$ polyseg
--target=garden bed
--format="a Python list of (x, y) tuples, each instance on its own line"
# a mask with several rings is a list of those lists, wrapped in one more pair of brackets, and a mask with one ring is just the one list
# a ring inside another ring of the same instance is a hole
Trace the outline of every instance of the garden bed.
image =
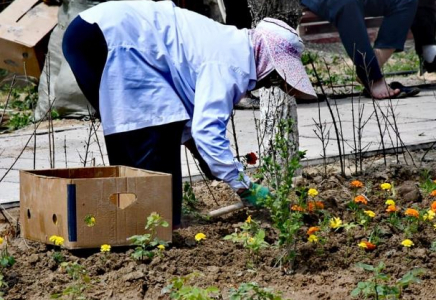
[[(436, 275), (434, 271), (436, 231), (433, 225), (436, 220), (428, 217), (435, 197), (430, 194), (434, 187), (436, 153), (432, 151), (425, 156), (426, 164), (420, 167), (393, 164), (385, 168), (382, 158), (366, 159), (365, 175), (345, 177), (332, 173), (325, 178), (316, 168), (305, 169), (302, 178), (297, 180), (298, 186), (318, 190), (318, 195), (309, 196), (306, 201), (321, 201), (325, 208), (311, 209), (307, 206), (303, 207), (303, 223), (296, 236), (296, 259), (280, 265), (277, 260), (283, 253), (282, 249), (274, 246), (278, 237), (267, 209), (256, 210), (247, 208), (217, 219), (207, 220), (198, 216), (197, 212), (185, 218), (183, 228), (174, 232), (173, 244), (162, 250), (155, 250), (157, 255), (152, 259), (136, 260), (132, 258), (133, 248), (114, 248), (108, 253), (102, 253), (98, 250), (61, 251), (68, 263), (77, 262), (87, 274), (86, 280), (73, 280), (64, 267), (57, 264), (52, 256), (58, 247), (26, 241), (16, 236), (13, 229), (3, 218), (3, 250), (7, 242), (9, 252), (15, 259), (15, 264), (3, 270), (5, 299), (47, 299), (72, 287), (82, 289), (83, 298), (72, 299), (171, 299), (161, 291), (168, 285), (172, 279), (198, 273), (197, 277), (187, 281), (185, 286), (216, 287), (220, 290), (213, 299), (229, 299), (229, 290), (245, 283), (254, 282), (263, 287), (282, 292), (283, 299), (351, 299), (351, 294), (360, 282), (368, 281), (373, 273), (355, 266), (360, 263), (376, 266), (382, 261), (385, 265), (384, 273), (390, 277), (386, 282), (378, 280), (379, 285), (394, 286), (397, 280), (408, 272), (420, 268), (425, 270), (418, 276), (423, 282), (411, 284), (402, 291), (402, 299), (432, 299), (436, 290)], [(199, 214), (239, 201), (224, 183), (209, 183), (209, 188), (203, 183), (194, 183), (194, 193), (199, 202), (197, 206)], [(249, 215), (252, 223), (257, 222), (266, 234), (265, 239), (271, 246), (260, 250), (258, 256), (253, 258), (243, 246), (223, 238), (246, 224)], [(396, 202), (396, 216), (386, 211), (388, 207), (385, 203), (389, 198)], [(313, 232), (319, 241), (308, 241), (307, 230), (311, 227), (319, 227), (319, 231)], [(357, 245), (363, 241), (372, 242), (376, 248), (370, 251)], [(419, 217), (404, 215), (408, 207), (418, 210)], [(343, 224), (337, 228), (332, 228), (331, 220), (335, 217), (340, 218)], [(353, 202), (357, 195), (365, 195), (367, 204)], [(362, 188), (354, 188), (349, 185), (354, 179), (364, 183)], [(203, 232), (207, 238), (196, 242), (195, 235)], [(409, 239), (415, 244), (410, 247), (403, 246), (402, 241)], [(18, 216), (17, 209), (8, 211), (7, 217)], [(391, 183), (391, 189), (382, 190), (380, 184)], [(415, 161), (422, 157), (423, 152), (414, 152)], [(376, 214), (372, 219), (363, 211), (371, 211)], [(430, 170), (427, 177), (423, 176), (425, 169)]]

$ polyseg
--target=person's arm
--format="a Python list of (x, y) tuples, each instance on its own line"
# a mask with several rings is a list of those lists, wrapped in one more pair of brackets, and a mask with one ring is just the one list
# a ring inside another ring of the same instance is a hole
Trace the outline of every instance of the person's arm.
[(236, 191), (244, 190), (250, 187), (250, 179), (244, 174), (242, 164), (234, 159), (233, 154), (230, 149), (230, 143), (226, 136), (226, 127), (233, 109), (234, 104), (246, 91), (248, 84), (248, 76), (239, 72), (238, 69), (232, 68), (218, 62), (204, 64), (200, 69), (197, 76), (195, 96), (194, 110), (192, 122), (192, 135), (200, 155), (204, 160), (208, 166), (213, 176), (227, 183)]

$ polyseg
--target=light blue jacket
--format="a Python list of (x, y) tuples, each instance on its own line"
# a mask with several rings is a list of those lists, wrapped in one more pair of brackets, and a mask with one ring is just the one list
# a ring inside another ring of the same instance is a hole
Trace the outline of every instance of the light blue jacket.
[(256, 70), (253, 50), (248, 30), (239, 30), (235, 27), (223, 25), (193, 12), (176, 7), (171, 1), (154, 2), (148, 1), (114, 1), (100, 4), (81, 13), (80, 17), (89, 23), (97, 23), (104, 34), (108, 47), (108, 56), (101, 80), (100, 93), (100, 110), (104, 133), (106, 135), (185, 120), (189, 120), (185, 129), (183, 142), (192, 136), (201, 155), (211, 169), (213, 175), (229, 184), (234, 190), (248, 187), (249, 180), (245, 175), (241, 181), (240, 173), (243, 167), (233, 157), (229, 141), (226, 137), (226, 127), (234, 106), (247, 91), (253, 89), (256, 83)]

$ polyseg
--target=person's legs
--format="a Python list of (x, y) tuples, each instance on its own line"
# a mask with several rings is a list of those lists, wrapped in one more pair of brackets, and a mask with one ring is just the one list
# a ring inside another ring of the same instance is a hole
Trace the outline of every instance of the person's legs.
[(78, 15), (70, 24), (64, 34), (62, 47), (64, 55), (72, 70), (78, 84), (81, 90), (87, 99), (98, 113), (99, 109), (99, 87), (108, 52), (107, 45), (103, 34), (97, 24), (90, 24), (86, 22)]
[(122, 165), (140, 168), (155, 171), (163, 172), (172, 174), (173, 219), (173, 227), (179, 226), (181, 222), (182, 192), (181, 163), (181, 142), (183, 130), (186, 121), (181, 121), (158, 126), (149, 127), (137, 130), (109, 135), (105, 136), (106, 145), (108, 153), (109, 161), (111, 165)]

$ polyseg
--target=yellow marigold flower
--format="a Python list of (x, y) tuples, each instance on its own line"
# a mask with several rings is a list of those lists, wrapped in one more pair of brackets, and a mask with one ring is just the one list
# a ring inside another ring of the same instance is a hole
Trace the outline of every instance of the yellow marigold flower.
[(4, 240), (1, 236), (0, 239), (0, 244), (3, 244)]
[(372, 211), (370, 210), (366, 210), (363, 212), (371, 218), (374, 218), (376, 214)]
[(318, 191), (315, 189), (311, 188), (310, 190), (309, 188), (308, 194), (310, 197), (314, 197), (318, 195)]
[(389, 199), (384, 203), (389, 206), (390, 205), (395, 205), (395, 201), (391, 199)]
[(53, 235), (49, 238), (49, 241), (53, 243), (57, 246), (62, 246), (64, 243), (64, 238), (59, 236)]
[(165, 246), (161, 244), (160, 243), (157, 247), (158, 249), (162, 251), (165, 250)]
[(419, 218), (419, 212), (417, 210), (410, 208), (408, 208), (407, 210), (406, 208), (405, 215), (413, 217)]
[(392, 187), (390, 183), (384, 183), (380, 185), (381, 189), (386, 190), (390, 190)]
[(353, 188), (362, 188), (364, 186), (362, 182), (358, 180), (355, 180), (351, 182), (350, 185)]
[(103, 252), (110, 252), (111, 248), (111, 246), (107, 244), (102, 244), (104, 245), (101, 245), (100, 251)]
[(336, 229), (340, 227), (341, 227), (342, 223), (342, 221), (339, 217), (335, 217), (330, 220), (329, 224), (331, 228)]
[(358, 246), (365, 249), (367, 248), (367, 244), (363, 242), (359, 242), (361, 243), (358, 243)]
[(412, 242), (410, 239), (406, 239), (402, 241), (401, 244), (405, 247), (410, 247), (414, 246), (413, 240)]
[(367, 204), (367, 202), (366, 198), (362, 195), (359, 195), (355, 197), (354, 200), (355, 203), (361, 203), (365, 205)]
[(307, 234), (310, 235), (312, 235), (320, 230), (320, 228), (318, 227), (311, 227), (307, 230)]
[(251, 220), (251, 215), (249, 215), (246, 220), (245, 222), (247, 223), (251, 223), (252, 219)]
[(312, 234), (312, 236), (311, 234), (308, 238), (308, 241), (314, 243), (318, 242), (318, 238), (317, 236)]
[(203, 233), (198, 233), (195, 235), (195, 239), (198, 243), (199, 242), (204, 239), (206, 239), (206, 235)]
[(433, 220), (436, 214), (434, 211), (430, 210), (428, 210), (423, 216), (424, 221), (429, 220)]

